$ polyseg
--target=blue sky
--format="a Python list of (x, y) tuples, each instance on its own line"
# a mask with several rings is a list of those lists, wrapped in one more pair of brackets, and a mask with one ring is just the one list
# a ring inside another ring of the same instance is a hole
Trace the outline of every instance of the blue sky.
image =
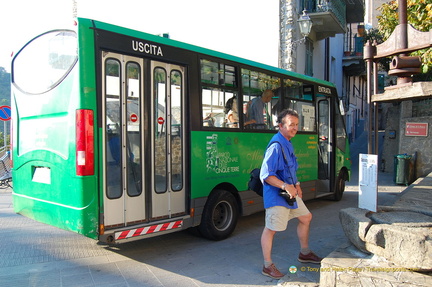
[(60, 28), (70, 28), (73, 23), (73, 2), (76, 2), (78, 17), (89, 18), (154, 34), (169, 33), (172, 39), (196, 45), (275, 66), (278, 64), (279, 19), (279, 0), (258, 1), (240, 0), (133, 0), (16, 0), (12, 1), (3, 1), (0, 5), (0, 36), (2, 40), (0, 46), (0, 66), (10, 72), (11, 54), (15, 53), (32, 38), (48, 30)]

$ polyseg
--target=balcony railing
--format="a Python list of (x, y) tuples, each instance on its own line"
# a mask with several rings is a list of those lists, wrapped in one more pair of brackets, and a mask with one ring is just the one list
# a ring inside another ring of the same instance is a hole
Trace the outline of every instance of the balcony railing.
[(364, 75), (366, 71), (365, 63), (363, 59), (364, 33), (364, 25), (361, 23), (351, 23), (347, 25), (347, 32), (344, 36), (344, 45), (343, 66), (344, 75), (349, 76), (357, 76)]
[(312, 28), (316, 33), (318, 41), (325, 38), (334, 36), (336, 34), (345, 33), (346, 21), (346, 3), (342, 0), (331, 0), (327, 1), (323, 0), (304, 0), (302, 10), (306, 10), (308, 14), (314, 23)]
[(355, 23), (351, 24), (347, 24), (347, 31), (345, 35), (344, 36), (344, 55), (345, 57), (354, 56), (358, 56), (362, 58), (363, 56), (364, 39), (363, 37), (365, 32), (364, 31), (364, 25), (359, 23), (355, 24)]

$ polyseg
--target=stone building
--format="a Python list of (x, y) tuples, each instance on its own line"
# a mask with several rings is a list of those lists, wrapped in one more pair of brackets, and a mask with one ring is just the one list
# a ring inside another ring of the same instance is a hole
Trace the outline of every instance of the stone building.
[(388, 172), (394, 172), (395, 168), (395, 161), (398, 165), (398, 159), (394, 157), (399, 154), (406, 154), (411, 156), (410, 167), (410, 182), (414, 181), (416, 178), (425, 176), (432, 171), (432, 131), (432, 82), (425, 82), (421, 83), (414, 83), (412, 87), (407, 87), (395, 90), (389, 96), (388, 92), (376, 95), (375, 100), (387, 101), (384, 116), (386, 123), (383, 145), (383, 150), (381, 162), (381, 170)]
[[(363, 126), (363, 121), (367, 114), (364, 103), (366, 102), (365, 89), (365, 72), (364, 67), (362, 34), (364, 30), (364, 12), (365, 8), (363, 0), (280, 0), (280, 32), (279, 67), (332, 82), (336, 86), (340, 98), (344, 104), (346, 115), (347, 131), (353, 140), (357, 132), (357, 126)], [(313, 22), (312, 30), (304, 39), (299, 31), (297, 22), (304, 10)]]

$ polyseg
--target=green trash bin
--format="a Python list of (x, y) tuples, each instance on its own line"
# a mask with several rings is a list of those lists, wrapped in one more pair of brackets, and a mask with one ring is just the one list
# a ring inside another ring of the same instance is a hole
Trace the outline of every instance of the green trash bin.
[(395, 184), (400, 185), (409, 185), (410, 175), (410, 161), (412, 157), (411, 155), (403, 154), (399, 154), (394, 157), (394, 180)]

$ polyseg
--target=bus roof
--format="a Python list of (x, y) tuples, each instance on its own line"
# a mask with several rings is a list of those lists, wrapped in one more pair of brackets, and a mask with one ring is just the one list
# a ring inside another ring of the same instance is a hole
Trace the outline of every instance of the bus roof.
[(79, 24), (93, 28), (110, 31), (117, 33), (126, 35), (137, 38), (144, 39), (179, 48), (215, 57), (224, 59), (267, 70), (312, 82), (328, 86), (335, 87), (333, 83), (294, 72), (282, 69), (272, 66), (250, 60), (224, 53), (205, 48), (159, 36), (111, 24), (95, 20), (83, 18), (78, 18)]

